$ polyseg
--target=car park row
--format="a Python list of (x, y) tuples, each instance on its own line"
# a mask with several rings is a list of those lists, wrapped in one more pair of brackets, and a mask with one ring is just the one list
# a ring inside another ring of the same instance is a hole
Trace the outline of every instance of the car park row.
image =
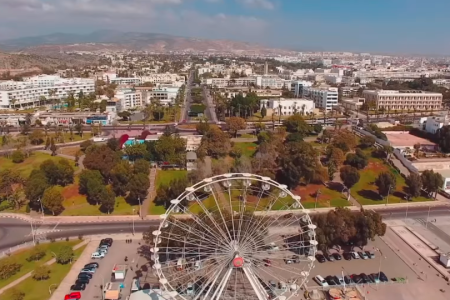
[(319, 285), (323, 287), (334, 286), (346, 285), (365, 284), (385, 282), (389, 281), (388, 277), (386, 276), (384, 272), (381, 271), (376, 273), (372, 273), (368, 275), (364, 273), (359, 274), (354, 274), (347, 276), (348, 275), (342, 276), (343, 275), (338, 276), (334, 276), (330, 275), (324, 278), (319, 275), (315, 276), (314, 279)]
[(363, 259), (363, 260), (375, 258), (375, 254), (369, 251), (363, 251), (355, 252), (357, 251), (353, 251), (349, 252), (344, 252), (342, 256), (340, 255), (342, 254), (337, 253), (327, 254), (329, 253), (320, 254), (316, 254), (316, 260), (321, 263), (328, 261), (342, 260), (342, 257), (346, 260), (359, 259)]

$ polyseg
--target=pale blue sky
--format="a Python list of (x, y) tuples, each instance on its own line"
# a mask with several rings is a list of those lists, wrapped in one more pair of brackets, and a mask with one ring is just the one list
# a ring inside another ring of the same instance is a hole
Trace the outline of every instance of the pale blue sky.
[(0, 0), (0, 40), (25, 36), (47, 34), (57, 32), (86, 33), (101, 29), (116, 29), (125, 31), (158, 32), (191, 37), (228, 39), (256, 42), (266, 45), (301, 49), (335, 50), (400, 53), (450, 54), (450, 43), (447, 37), (448, 17), (450, 10), (450, 0), (254, 0)]

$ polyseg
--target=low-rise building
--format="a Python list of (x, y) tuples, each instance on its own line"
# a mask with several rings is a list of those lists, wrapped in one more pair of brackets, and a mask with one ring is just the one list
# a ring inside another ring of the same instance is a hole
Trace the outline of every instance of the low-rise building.
[(117, 77), (109, 79), (111, 83), (119, 85), (137, 85), (142, 83), (142, 79), (137, 77)]
[(407, 91), (389, 90), (364, 90), (362, 95), (367, 100), (365, 101), (374, 103), (377, 109), (383, 108), (389, 110), (431, 110), (429, 111), (441, 109), (443, 95), (439, 93), (411, 90)]
[(283, 98), (277, 99), (264, 99), (260, 100), (261, 108), (265, 107), (267, 110), (267, 116), (271, 116), (272, 114), (277, 115), (281, 114), (282, 115), (292, 115), (298, 113), (306, 114), (314, 111), (315, 107), (315, 103), (311, 100), (296, 98), (287, 99)]
[(424, 130), (428, 132), (434, 134), (441, 128), (444, 126), (449, 125), (449, 117), (446, 113), (442, 115), (438, 116), (432, 116), (428, 117), (424, 123), (425, 126)]
[(301, 98), (303, 95), (303, 89), (306, 87), (310, 87), (314, 84), (312, 82), (308, 81), (300, 80), (302, 81), (295, 81), (291, 82), (291, 91), (294, 95), (297, 98)]
[(346, 109), (353, 111), (359, 111), (362, 105), (364, 104), (365, 100), (364, 98), (353, 98), (349, 99), (343, 99), (341, 102), (341, 106), (345, 108)]
[(140, 93), (143, 104), (148, 104), (152, 102), (152, 100), (157, 100), (163, 105), (167, 106), (175, 103), (175, 100), (180, 90), (180, 87), (168, 86), (163, 86), (159, 87), (136, 87), (136, 91)]
[(331, 110), (338, 105), (338, 88), (330, 87), (305, 87), (303, 90), (303, 97), (307, 99), (313, 100), (316, 108), (322, 108), (327, 110)]
[(143, 102), (141, 97), (141, 93), (136, 91), (135, 89), (121, 89), (123, 90), (119, 90), (115, 95), (115, 99), (116, 97), (118, 99), (117, 104), (117, 111), (119, 112), (130, 109), (141, 107), (143, 106)]

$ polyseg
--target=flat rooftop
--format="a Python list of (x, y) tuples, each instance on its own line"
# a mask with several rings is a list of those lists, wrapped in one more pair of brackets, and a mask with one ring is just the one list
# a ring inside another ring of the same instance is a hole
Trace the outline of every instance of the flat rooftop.
[(426, 139), (422, 138), (412, 135), (407, 132), (400, 132), (402, 133), (396, 132), (384, 132), (392, 146), (393, 147), (412, 147), (416, 144), (435, 146), (436, 144)]

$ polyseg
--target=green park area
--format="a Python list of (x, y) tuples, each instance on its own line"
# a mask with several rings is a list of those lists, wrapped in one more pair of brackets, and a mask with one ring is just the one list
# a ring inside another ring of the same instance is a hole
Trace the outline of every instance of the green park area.
[(316, 208), (337, 207), (350, 206), (351, 204), (347, 199), (347, 195), (345, 192), (344, 194), (340, 192), (342, 188), (341, 184), (329, 182), (327, 186), (320, 184), (315, 184), (301, 185), (296, 188), (293, 193), (301, 197), (301, 204), (306, 208)]
[[(160, 188), (162, 186), (170, 186), (171, 181), (178, 179), (182, 179), (187, 177), (187, 171), (183, 170), (158, 170), (157, 173), (155, 185), (156, 185), (156, 189)], [(160, 205), (156, 205), (154, 201), (153, 200), (150, 204), (149, 209), (149, 214), (153, 215), (157, 215), (164, 214), (166, 210), (164, 206)]]
[[(53, 292), (65, 278), (73, 266), (73, 264), (68, 262), (66, 263), (54, 263), (44, 268), (46, 268), (48, 272), (46, 278), (33, 278), (33, 276), (26, 279), (18, 285), (6, 291), (2, 295), (2, 300), (16, 300), (19, 294), (21, 300), (46, 300), (51, 297), (49, 290)], [(14, 259), (17, 264), (22, 264), (20, 271), (7, 280), (0, 280), (0, 287), (4, 286), (27, 273), (36, 269), (43, 268), (42, 265), (53, 257), (52, 252), (58, 253), (58, 249), (65, 245), (72, 247), (82, 241), (57, 242), (48, 244), (42, 244), (38, 246), (45, 249), (46, 256), (37, 261), (28, 262), (27, 260), (34, 249), (31, 249), (16, 253), (10, 258)], [(85, 245), (73, 251), (73, 260), (77, 260), (83, 252), (86, 246)]]
[(235, 143), (234, 144), (234, 149), (238, 150), (242, 155), (248, 157), (252, 157), (255, 153), (257, 150), (257, 144), (252, 142), (237, 142)]

